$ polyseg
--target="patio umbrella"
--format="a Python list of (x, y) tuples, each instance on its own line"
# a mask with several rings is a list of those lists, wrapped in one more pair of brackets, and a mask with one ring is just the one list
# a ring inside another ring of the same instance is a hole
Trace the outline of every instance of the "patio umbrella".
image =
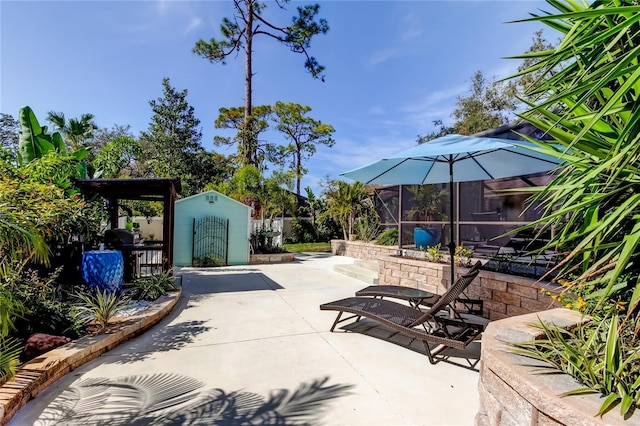
[(450, 241), (448, 245), (451, 259), (451, 283), (454, 283), (454, 258), (455, 248), (453, 211), (454, 213), (454, 182), (459, 182), (494, 179), (538, 173), (548, 171), (559, 165), (558, 159), (527, 149), (537, 147), (532, 143), (502, 139), (451, 134), (430, 141), (392, 155), (365, 166), (341, 174), (341, 175), (366, 184), (385, 184), (389, 185), (450, 183)]

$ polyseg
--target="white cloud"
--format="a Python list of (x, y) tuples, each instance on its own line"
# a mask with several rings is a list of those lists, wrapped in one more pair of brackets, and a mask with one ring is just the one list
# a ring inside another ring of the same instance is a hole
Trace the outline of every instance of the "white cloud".
[(423, 26), (426, 24), (418, 18), (415, 14), (407, 14), (403, 20), (403, 30), (400, 36), (400, 40), (404, 42), (419, 38), (423, 35)]
[(368, 61), (368, 66), (374, 66), (387, 61), (399, 55), (400, 50), (396, 48), (386, 48), (377, 51), (372, 54)]
[(428, 95), (419, 102), (412, 105), (408, 105), (400, 109), (405, 112), (413, 113), (436, 107), (445, 103), (449, 103), (461, 95), (468, 89), (468, 85), (460, 84), (461, 85), (451, 86), (451, 87), (434, 92), (429, 93)]
[(187, 25), (182, 34), (184, 36), (188, 35), (190, 33), (198, 28), (203, 24), (203, 20), (199, 17), (196, 16), (191, 18), (191, 20)]
[(417, 144), (415, 139), (400, 138), (389, 133), (385, 134), (379, 134), (375, 136), (363, 136), (362, 140), (356, 140), (345, 138), (338, 138), (335, 145), (330, 149), (319, 150), (314, 157), (314, 160), (325, 163), (325, 169), (328, 173), (336, 175), (373, 162), (385, 157), (386, 156)]

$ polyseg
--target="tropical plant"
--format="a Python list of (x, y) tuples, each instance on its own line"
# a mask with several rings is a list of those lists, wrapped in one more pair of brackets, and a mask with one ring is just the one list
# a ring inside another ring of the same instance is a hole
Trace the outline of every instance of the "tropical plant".
[(354, 225), (356, 218), (373, 209), (372, 204), (366, 191), (364, 190), (362, 182), (355, 182), (352, 184), (342, 181), (335, 181), (335, 185), (327, 190), (328, 209), (320, 216), (327, 216), (332, 218), (338, 222), (343, 230), (343, 235), (345, 240), (354, 233)]
[[(67, 180), (62, 181), (59, 185), (62, 189), (67, 189), (71, 186), (70, 179), (77, 178), (83, 179), (89, 177), (89, 168), (87, 163), (83, 161), (90, 151), (86, 148), (82, 147), (74, 151), (68, 156), (62, 137), (58, 131), (48, 135), (46, 126), (41, 127), (34, 113), (29, 106), (21, 107), (20, 114), (20, 124), (17, 162), (18, 166), (27, 167), (31, 166), (35, 160), (46, 158), (61, 158), (65, 161), (73, 164), (75, 170), (72, 172), (65, 172)], [(27, 172), (25, 172), (26, 177), (31, 175)]]
[(637, 311), (640, 300), (640, 217), (637, 213), (640, 208), (640, 74), (638, 68), (638, 49), (640, 8), (634, 0), (603, 0), (588, 4), (565, 0), (548, 1), (559, 13), (536, 16), (528, 20), (541, 22), (565, 34), (556, 49), (517, 56), (521, 58), (537, 57), (541, 60), (520, 74), (535, 73), (540, 76), (527, 94), (544, 99), (521, 116), (554, 138), (554, 145), (541, 144), (540, 150), (568, 162), (547, 187), (540, 189), (534, 200), (544, 204), (542, 219), (530, 225), (543, 232), (553, 227), (556, 232), (545, 249), (558, 249), (565, 254), (558, 267), (558, 278), (570, 281), (574, 287), (592, 286), (590, 297), (604, 303), (610, 298), (615, 299), (627, 289), (633, 289), (630, 299), (624, 301), (630, 314)]
[(77, 306), (77, 310), (80, 317), (86, 319), (90, 322), (94, 322), (98, 324), (102, 330), (105, 328), (111, 319), (130, 305), (130, 301), (115, 292), (110, 292), (107, 290), (96, 289), (90, 292), (77, 292), (75, 295), (79, 302)]
[(48, 111), (47, 120), (51, 122), (54, 126), (63, 136), (71, 151), (76, 151), (88, 145), (88, 143), (94, 136), (93, 132), (98, 128), (94, 120), (95, 116), (90, 113), (83, 114), (78, 118), (72, 118), (67, 120), (63, 112)]
[(385, 230), (377, 236), (376, 243), (380, 245), (391, 246), (398, 245), (398, 240), (399, 232), (397, 227), (389, 228)]
[(20, 364), (20, 356), (22, 352), (23, 346), (21, 341), (17, 339), (9, 337), (0, 337), (0, 383), (2, 383), (5, 378), (8, 380), (13, 380)]
[(25, 268), (14, 276), (10, 281), (13, 297), (23, 305), (24, 311), (14, 319), (15, 331), (11, 333), (14, 337), (26, 339), (33, 333), (46, 333), (56, 335), (62, 335), (72, 338), (76, 338), (82, 334), (82, 322), (78, 320), (74, 307), (66, 296), (67, 292), (63, 285), (56, 283), (62, 268), (60, 267), (51, 272), (46, 271), (42, 273), (30, 268)]
[(22, 215), (16, 208), (5, 202), (0, 202), (0, 380), (4, 377), (12, 379), (18, 366), (21, 349), (21, 343), (9, 337), (9, 333), (16, 330), (15, 322), (27, 312), (23, 302), (15, 292), (16, 284), (19, 280), (22, 269), (29, 260), (36, 259), (43, 261), (48, 261), (48, 247), (39, 233), (32, 217)]
[[(535, 75), (535, 81), (524, 94), (530, 99), (539, 99), (522, 117), (553, 138), (553, 145), (540, 143), (540, 151), (567, 162), (547, 187), (539, 188), (534, 200), (544, 206), (542, 218), (529, 226), (543, 232), (553, 227), (555, 231), (548, 245), (540, 250), (556, 249), (564, 255), (557, 267), (557, 281), (564, 285), (564, 290), (578, 295), (575, 303), (566, 303), (570, 307), (595, 315), (594, 320), (570, 333), (548, 327), (543, 343), (535, 342), (535, 351), (525, 352), (530, 356), (542, 358), (576, 378), (587, 387), (570, 393), (599, 392), (605, 396), (599, 415), (618, 404), (625, 415), (638, 406), (640, 378), (636, 336), (640, 307), (640, 152), (640, 73), (638, 58), (640, 7), (634, 0), (601, 0), (588, 3), (569, 0), (547, 0), (556, 12), (545, 12), (527, 20), (541, 22), (562, 33), (563, 37), (556, 48), (520, 55), (521, 59), (537, 59), (536, 63), (517, 75)], [(626, 314), (626, 320), (619, 322), (617, 310)]]
[[(172, 271), (171, 270), (158, 274), (148, 276), (136, 278), (134, 281), (134, 285), (129, 291), (128, 296), (135, 300), (140, 300), (153, 301), (164, 295), (169, 291), (175, 291), (177, 288), (175, 284), (175, 278)], [(204, 266), (218, 266), (216, 265), (201, 265)]]
[(623, 416), (632, 412), (640, 399), (640, 353), (632, 329), (621, 329), (618, 314), (614, 312), (612, 316), (588, 323), (573, 330), (568, 330), (552, 325), (539, 323), (544, 332), (544, 337), (533, 341), (517, 344), (514, 352), (546, 362), (577, 379), (584, 387), (566, 392), (564, 395), (576, 395), (592, 393), (600, 393), (606, 396), (597, 415), (601, 415), (613, 408), (616, 404), (620, 404), (620, 411)]
[(20, 165), (24, 165), (36, 158), (40, 158), (49, 152), (56, 150), (62, 154), (66, 154), (66, 148), (60, 132), (55, 132), (52, 134), (47, 134), (47, 126), (41, 127), (34, 113), (30, 107), (25, 106), (20, 109), (19, 115), (20, 131), (19, 129), (18, 162)]
[(412, 195), (411, 207), (407, 214), (409, 220), (429, 221), (438, 220), (446, 220), (446, 215), (439, 210), (442, 204), (447, 198), (448, 192), (444, 190), (439, 190), (436, 185), (428, 184), (430, 185), (410, 185), (406, 186), (407, 191)]
[(368, 212), (356, 220), (354, 225), (354, 229), (357, 239), (367, 243), (373, 241), (380, 233), (380, 222), (378, 214), (374, 211), (375, 212)]

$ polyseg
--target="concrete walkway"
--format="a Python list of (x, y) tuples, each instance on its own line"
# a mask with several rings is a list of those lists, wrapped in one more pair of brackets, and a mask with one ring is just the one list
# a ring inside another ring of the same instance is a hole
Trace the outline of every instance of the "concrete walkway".
[[(333, 272), (333, 265), (353, 262), (354, 258), (320, 255), (297, 255), (297, 261), (289, 264), (231, 267), (208, 269), (182, 269), (183, 295), (172, 313), (152, 329), (71, 372), (48, 388), (18, 412), (8, 425), (104, 425), (155, 424), (165, 425), (218, 424), (401, 425), (472, 425), (478, 407), (477, 372), (446, 362), (431, 365), (418, 346), (406, 347), (372, 335), (388, 336), (384, 329), (360, 325), (351, 332), (328, 332), (336, 314), (318, 310), (321, 303), (350, 296), (364, 286), (362, 282)], [(451, 354), (450, 360), (466, 365), (466, 358), (478, 358), (478, 343), (466, 354)]]

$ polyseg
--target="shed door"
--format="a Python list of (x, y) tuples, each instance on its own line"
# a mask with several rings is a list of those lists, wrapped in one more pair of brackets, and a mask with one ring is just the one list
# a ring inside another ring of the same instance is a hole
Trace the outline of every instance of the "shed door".
[(229, 220), (212, 216), (207, 216), (200, 219), (193, 219), (192, 265), (198, 267), (223, 266), (228, 264), (228, 248)]

